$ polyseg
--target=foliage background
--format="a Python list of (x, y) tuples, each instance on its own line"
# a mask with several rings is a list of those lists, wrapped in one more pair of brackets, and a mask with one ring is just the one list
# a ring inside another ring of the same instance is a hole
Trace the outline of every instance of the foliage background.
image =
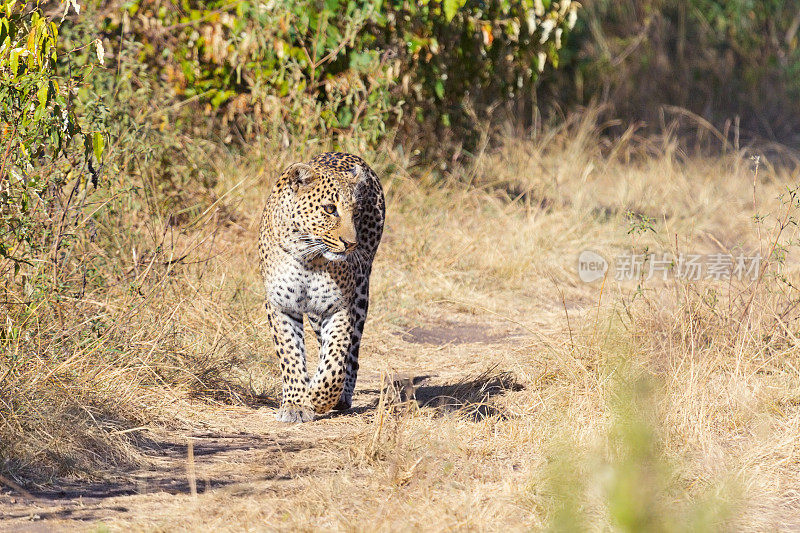
[(623, 129), (637, 123), (654, 131), (670, 121), (669, 110), (664, 118), (665, 106), (675, 106), (694, 113), (733, 139), (735, 124), (742, 145), (756, 140), (781, 143), (797, 150), (800, 118), (800, 8), (793, 0), (661, 0), (629, 1), (597, 0), (585, 3), (576, 29), (561, 56), (561, 70), (541, 82), (549, 100), (566, 109), (595, 102), (609, 105), (609, 116), (621, 120)]

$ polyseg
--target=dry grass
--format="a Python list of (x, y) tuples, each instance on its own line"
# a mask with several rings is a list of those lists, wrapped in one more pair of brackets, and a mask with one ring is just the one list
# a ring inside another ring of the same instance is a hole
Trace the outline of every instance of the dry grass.
[[(185, 433), (201, 424), (215, 432), (234, 428), (275, 441), (276, 449), (258, 447), (208, 469), (194, 445), (198, 476), (238, 476), (235, 482), (192, 497), (146, 494), (123, 498), (131, 513), (99, 512), (108, 526), (121, 529), (216, 530), (268, 529), (405, 530), (612, 529), (628, 530), (791, 529), (800, 527), (800, 478), (797, 473), (800, 424), (798, 277), (795, 225), (776, 226), (774, 221), (796, 216), (796, 199), (777, 197), (798, 182), (796, 173), (761, 164), (757, 177), (747, 152), (728, 152), (710, 159), (685, 156), (671, 137), (604, 142), (590, 112), (556, 129), (524, 139), (508, 134), (443, 183), (409, 168), (409, 161), (391, 150), (373, 157), (389, 197), (385, 239), (376, 261), (356, 412), (296, 427), (277, 426), (264, 412), (245, 407), (258, 394), (274, 397), (276, 376), (260, 304), (255, 248), (258, 215), (268, 186), (265, 178), (302, 153), (221, 170), (216, 203), (200, 222), (179, 232), (174, 249), (191, 251), (182, 265), (152, 278), (153, 297), (144, 298), (106, 291), (103, 310), (124, 323), (113, 337), (128, 358), (101, 366), (87, 354), (102, 342), (74, 345), (62, 369), (43, 353), (10, 386), (42, 392), (45, 381), (69, 369), (73, 409), (89, 408), (95, 395), (112, 420), (124, 420), (127, 427), (158, 425)], [(578, 252), (589, 248), (609, 258), (628, 251), (692, 253), (772, 251), (786, 245), (783, 260), (773, 253), (758, 281), (641, 281), (582, 284), (575, 272)], [(453, 396), (456, 409), (443, 409), (439, 401), (398, 410), (379, 395), (380, 377), (397, 371), (431, 377), (418, 386), (417, 395)], [(399, 334), (418, 325), (452, 330), (452, 324), (492, 334), (431, 344), (416, 343)], [(93, 429), (84, 419), (79, 435), (96, 435), (104, 450), (131, 450), (130, 461), (137, 460), (135, 440), (111, 447), (115, 428), (99, 421)], [(2, 430), (27, 444), (46, 442), (10, 432)], [(81, 457), (80, 445), (73, 443), (64, 456)]]

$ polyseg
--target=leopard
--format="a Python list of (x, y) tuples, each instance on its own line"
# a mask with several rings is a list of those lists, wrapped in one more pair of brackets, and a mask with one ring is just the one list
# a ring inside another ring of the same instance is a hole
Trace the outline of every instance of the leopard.
[[(378, 176), (360, 156), (341, 152), (324, 152), (306, 162), (290, 164), (280, 175), (271, 189), (261, 219), (258, 244), (268, 323), (280, 368), (282, 387), (280, 404), (275, 416), (279, 422), (302, 423), (333, 410), (345, 411), (351, 409), (359, 366), (359, 351), (369, 305), (369, 286), (373, 261), (382, 237), (386, 210), (384, 193)], [(304, 316), (308, 321), (319, 345), (319, 361), (313, 377), (307, 372), (304, 327)]]

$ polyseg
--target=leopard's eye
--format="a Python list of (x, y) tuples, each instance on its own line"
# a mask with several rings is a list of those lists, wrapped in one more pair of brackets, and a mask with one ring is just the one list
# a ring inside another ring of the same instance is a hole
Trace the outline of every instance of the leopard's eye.
[(326, 213), (330, 215), (335, 215), (337, 210), (336, 211), (336, 206), (332, 204), (327, 204), (322, 207), (325, 212)]

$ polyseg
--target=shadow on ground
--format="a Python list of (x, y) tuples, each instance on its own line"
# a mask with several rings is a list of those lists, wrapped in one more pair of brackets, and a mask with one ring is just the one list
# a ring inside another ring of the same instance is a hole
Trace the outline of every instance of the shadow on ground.
[(415, 402), (421, 408), (433, 408), (443, 414), (454, 413), (477, 422), (488, 417), (496, 416), (505, 419), (507, 415), (500, 409), (492, 404), (491, 400), (510, 391), (518, 391), (524, 388), (509, 372), (496, 372), (496, 368), (491, 368), (478, 375), (451, 383), (440, 384), (433, 382), (436, 378), (430, 375), (414, 376), (400, 374), (391, 376), (381, 391), (373, 391), (379, 396), (370, 407), (374, 409), (382, 401), (387, 405), (406, 405), (410, 402)]
[[(120, 497), (147, 494), (189, 495), (194, 490), (199, 493), (232, 485), (249, 483), (255, 479), (282, 481), (292, 479), (284, 467), (272, 461), (263, 461), (256, 470), (251, 465), (240, 471), (229, 467), (233, 464), (241, 464), (243, 456), (262, 455), (266, 457), (299, 452), (313, 447), (315, 443), (298, 440), (282, 440), (266, 435), (242, 432), (229, 434), (220, 433), (191, 435), (192, 451), (190, 455), (188, 442), (146, 440), (140, 441), (147, 463), (138, 469), (121, 469), (113, 473), (113, 478), (102, 481), (85, 481), (66, 478), (55, 478), (46, 485), (37, 488), (28, 487), (24, 494), (0, 484), (0, 522), (8, 520), (29, 520), (33, 522), (50, 519), (86, 522), (100, 520), (113, 513), (128, 512), (128, 508), (109, 499)], [(294, 476), (303, 473), (296, 468), (291, 472)]]
[(420, 407), (431, 407), (446, 413), (456, 412), (463, 416), (476, 421), (495, 416), (503, 419), (507, 418), (506, 414), (491, 403), (492, 398), (502, 395), (510, 391), (518, 391), (524, 389), (510, 373), (504, 372), (500, 373), (486, 372), (479, 376), (452, 384), (420, 386), (415, 390), (415, 398)]

